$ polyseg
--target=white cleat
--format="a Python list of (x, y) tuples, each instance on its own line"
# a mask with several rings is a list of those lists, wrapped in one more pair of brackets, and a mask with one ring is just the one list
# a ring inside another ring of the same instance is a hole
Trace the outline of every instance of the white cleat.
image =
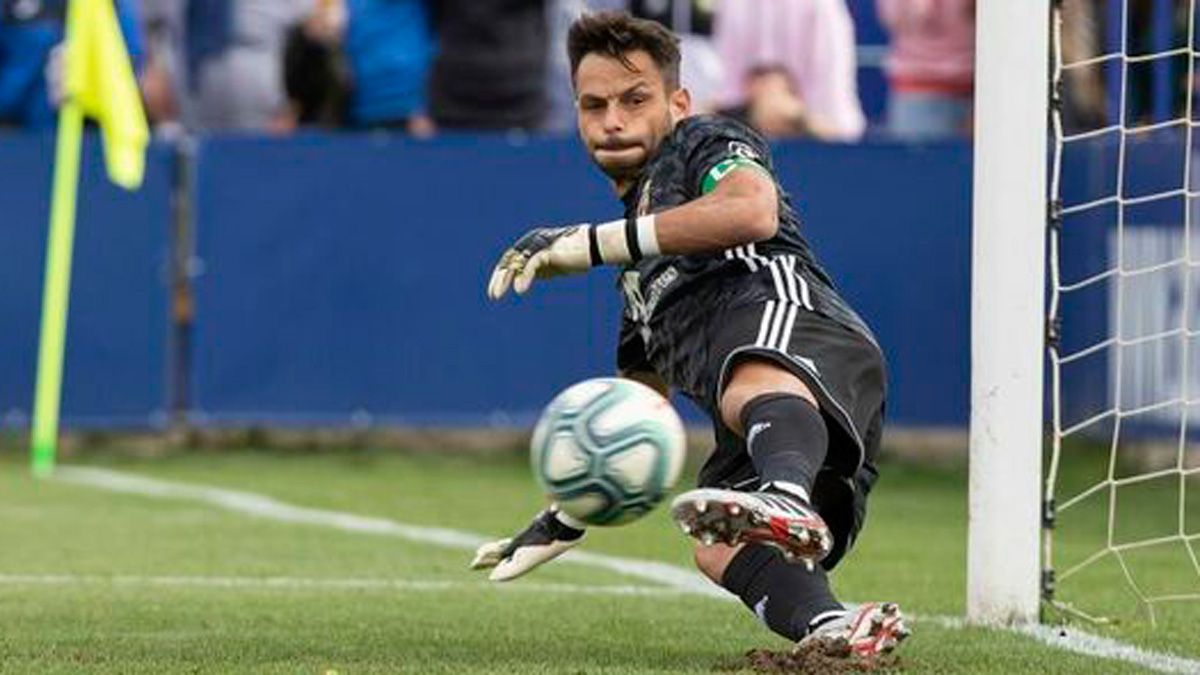
[(849, 655), (868, 658), (891, 652), (911, 634), (896, 603), (867, 603), (847, 611), (843, 616), (826, 622), (798, 642), (797, 650), (818, 642), (828, 646), (830, 651), (848, 650)]
[(806, 564), (810, 570), (832, 550), (833, 538), (826, 523), (815, 510), (795, 497), (771, 492), (742, 492), (730, 490), (705, 488), (689, 491), (679, 496), (672, 502), (671, 515), (684, 532), (707, 546), (719, 541), (732, 546), (744, 542), (757, 542), (772, 546), (782, 551), (789, 562)]

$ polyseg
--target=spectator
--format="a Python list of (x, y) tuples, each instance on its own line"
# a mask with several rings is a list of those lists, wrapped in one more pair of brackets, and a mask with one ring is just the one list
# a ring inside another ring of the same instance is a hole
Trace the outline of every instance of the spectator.
[(795, 84), (786, 68), (779, 66), (763, 66), (753, 69), (747, 79), (747, 98), (744, 104), (730, 108), (720, 109), (721, 113), (739, 120), (753, 127), (768, 138), (809, 137), (824, 140), (832, 138), (832, 134), (810, 118), (806, 107), (797, 94)]
[(882, 23), (890, 33), (891, 43), (886, 65), (890, 88), (888, 108), (888, 129), (894, 136), (907, 140), (931, 140), (970, 133), (974, 77), (974, 30), (975, 0), (876, 0)]
[(426, 95), (430, 63), (433, 55), (433, 44), (427, 0), (347, 0), (349, 20), (345, 46), (353, 82), (349, 116), (351, 123), (358, 126), (388, 126), (401, 127), (420, 135), (430, 134), (434, 128), (428, 114)]
[(285, 51), (285, 78), (289, 95), (300, 124), (335, 126), (345, 123), (355, 126), (399, 128), (418, 135), (433, 133), (433, 124), (427, 114), (425, 93), (428, 69), (432, 53), (432, 40), (425, 0), (322, 0), (313, 14), (291, 31)]
[[(55, 124), (60, 93), (62, 64), (57, 48), (64, 38), (66, 0), (0, 0), (0, 124), (33, 128), (48, 128)], [(118, 20), (135, 68), (140, 71), (142, 55), (139, 8), (136, 0), (117, 0), (116, 5)]]
[(283, 64), (284, 43), (289, 28), (311, 14), (316, 0), (145, 0), (147, 20), (164, 32), (182, 38), (172, 44), (175, 54), (162, 61), (176, 68), (165, 77), (176, 86), (172, 94), (186, 125), (191, 129), (214, 130), (241, 129), (287, 131), (292, 124), (284, 89)]
[(344, 6), (339, 2), (325, 2), (305, 21), (290, 28), (285, 40), (284, 55), (284, 80), (291, 118), (288, 123), (300, 126), (321, 126), (334, 128), (346, 125), (351, 91), (350, 77), (342, 47), (345, 25)]
[(434, 5), (434, 24), (439, 46), (430, 77), (430, 109), (436, 125), (452, 129), (534, 129), (540, 126), (546, 114), (547, 53), (549, 46), (546, 0), (441, 0)]
[(861, 137), (866, 125), (857, 90), (857, 64), (853, 22), (843, 0), (739, 0), (717, 4), (714, 33), (717, 50), (726, 69), (721, 106), (732, 107), (746, 104), (751, 75), (768, 66), (785, 70), (794, 85), (794, 92), (805, 108), (808, 124), (828, 140), (853, 141)]
[(169, 20), (159, 12), (154, 0), (144, 0), (155, 7), (148, 14), (145, 25), (146, 39), (146, 57), (142, 80), (142, 89), (148, 121), (156, 133), (169, 135), (181, 130), (181, 112), (176, 92), (183, 86), (177, 75), (180, 71), (177, 52), (173, 45), (181, 43), (182, 20)]

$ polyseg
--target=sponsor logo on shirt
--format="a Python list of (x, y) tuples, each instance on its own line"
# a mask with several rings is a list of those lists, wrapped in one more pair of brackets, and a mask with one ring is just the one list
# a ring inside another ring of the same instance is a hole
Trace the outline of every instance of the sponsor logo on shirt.
[(735, 156), (756, 161), (761, 161), (760, 154), (748, 144), (741, 141), (731, 141), (728, 145), (728, 151)]
[(679, 272), (674, 266), (670, 266), (657, 276), (653, 280), (649, 285), (645, 310), (647, 318), (651, 315), (667, 289), (679, 279)]

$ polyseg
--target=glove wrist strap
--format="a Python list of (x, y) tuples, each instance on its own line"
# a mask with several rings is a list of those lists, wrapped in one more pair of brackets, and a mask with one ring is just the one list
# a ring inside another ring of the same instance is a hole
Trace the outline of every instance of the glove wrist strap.
[(604, 264), (604, 260), (599, 241), (597, 226), (589, 226), (587, 227), (589, 254), (589, 262), (592, 267)]
[(562, 524), (574, 530), (586, 530), (587, 524), (563, 512), (556, 506), (552, 511), (555, 519), (559, 521)]
[(589, 245), (592, 255), (593, 263), (614, 264), (626, 264), (635, 263), (645, 257), (661, 255), (658, 241), (654, 214), (640, 217), (608, 222), (593, 227), (589, 232)]

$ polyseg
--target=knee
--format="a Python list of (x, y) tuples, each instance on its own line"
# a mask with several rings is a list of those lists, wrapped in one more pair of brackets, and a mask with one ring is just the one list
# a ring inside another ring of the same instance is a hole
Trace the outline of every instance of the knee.
[(722, 583), (724, 573), (730, 562), (736, 555), (742, 546), (733, 547), (718, 544), (711, 546), (698, 545), (694, 552), (694, 560), (697, 567), (704, 575), (718, 585)]
[(752, 400), (760, 395), (776, 393), (792, 394), (807, 400), (815, 406), (819, 406), (816, 398), (800, 378), (780, 365), (768, 360), (745, 360), (733, 366), (720, 397), (719, 409), (723, 423), (730, 429), (740, 435), (744, 433), (741, 417), (744, 408)]
[(741, 411), (752, 396), (748, 388), (744, 385), (731, 382), (722, 393), (719, 405), (723, 424), (740, 436), (744, 433), (741, 417)]

